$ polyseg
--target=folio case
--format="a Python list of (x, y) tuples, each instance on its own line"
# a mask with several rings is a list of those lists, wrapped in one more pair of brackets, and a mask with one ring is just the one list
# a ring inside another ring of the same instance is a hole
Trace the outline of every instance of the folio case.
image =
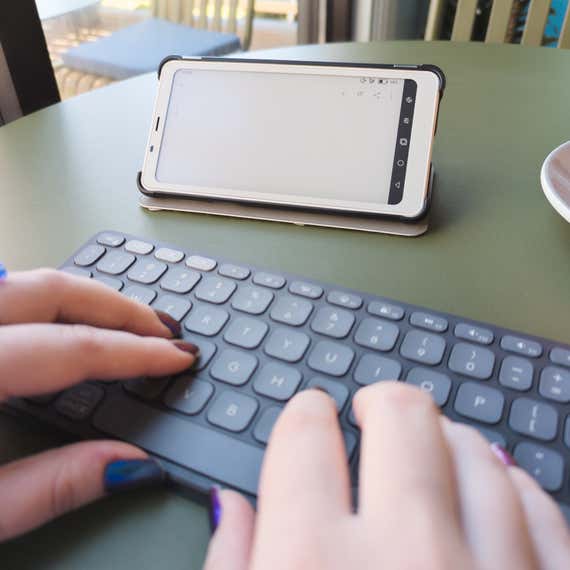
[[(154, 197), (143, 194), (139, 197), (139, 205), (151, 211), (166, 210), (259, 220), (289, 223), (300, 226), (315, 226), (378, 233), (382, 233), (408, 237), (416, 237), (425, 233), (429, 225), (429, 213), (420, 219), (412, 222), (376, 217), (366, 217), (353, 214), (337, 214), (293, 209), (253, 206), (242, 203), (222, 201), (202, 200), (192, 198)], [(430, 177), (429, 201), (431, 202), (435, 173), (432, 165)], [(137, 182), (142, 193), (140, 182), (141, 173), (139, 173)], [(429, 212), (429, 203), (426, 211)]]
[[(142, 186), (142, 172), (137, 175), (137, 185), (140, 192), (139, 205), (150, 211), (164, 210), (215, 215), (220, 216), (289, 223), (300, 226), (316, 226), (396, 235), (408, 237), (416, 237), (425, 233), (429, 226), (429, 209), (432, 199), (435, 175), (432, 164), (430, 174), (428, 197), (425, 213), (422, 217), (411, 221), (406, 221), (384, 217), (364, 216), (352, 213), (343, 214), (279, 207), (271, 207), (217, 200), (205, 200), (197, 198), (161, 194), (157, 196)], [(250, 63), (258, 61), (304, 65), (342, 66), (395, 69), (399, 68), (427, 70), (436, 74), (440, 82), (440, 100), (443, 95), (446, 81), (445, 76), (441, 69), (433, 65), (396, 65), (295, 61), (228, 58), (224, 61), (240, 61)], [(158, 70), (159, 80), (163, 65), (168, 61), (184, 59), (180, 56), (169, 56), (162, 61)], [(192, 60), (199, 59), (205, 61), (220, 61), (221, 58), (187, 58)]]

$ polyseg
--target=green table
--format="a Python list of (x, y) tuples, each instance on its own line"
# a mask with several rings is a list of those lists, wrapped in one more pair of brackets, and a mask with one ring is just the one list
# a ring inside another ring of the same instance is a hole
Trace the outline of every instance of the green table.
[[(436, 63), (447, 73), (448, 85), (442, 106), (434, 158), (438, 174), (430, 233), (414, 239), (174, 213), (149, 213), (138, 207), (135, 174), (141, 165), (156, 85), (155, 75), (140, 77), (76, 98), (0, 128), (0, 258), (11, 269), (25, 269), (41, 265), (56, 266), (90, 235), (102, 229), (116, 229), (251, 264), (289, 271), (498, 324), (566, 342), (570, 341), (570, 266), (568, 262), (570, 227), (550, 208), (539, 188), (539, 166), (550, 150), (569, 138), (568, 105), (570, 98), (570, 51), (512, 46), (408, 42), (300, 47), (270, 52), (272, 57), (362, 62)], [(201, 567), (208, 535), (204, 507), (164, 490), (107, 500), (70, 515), (0, 549), (4, 568), (186, 569)], [(2, 461), (54, 444), (58, 439), (5, 417), (0, 419), (0, 457)]]

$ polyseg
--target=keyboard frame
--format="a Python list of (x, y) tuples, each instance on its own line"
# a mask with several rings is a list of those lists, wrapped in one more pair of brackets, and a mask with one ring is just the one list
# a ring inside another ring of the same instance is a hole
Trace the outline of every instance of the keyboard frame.
[[(436, 310), (344, 287), (340, 287), (312, 278), (265, 268), (259, 268), (234, 260), (225, 259), (195, 251), (189, 251), (175, 245), (134, 236), (115, 230), (101, 231), (79, 247), (59, 268), (73, 266), (74, 256), (87, 246), (96, 243), (99, 235), (107, 233), (121, 234), (126, 241), (116, 249), (105, 245), (107, 251), (122, 249), (125, 242), (134, 239), (146, 241), (154, 245), (153, 251), (146, 256), (135, 254), (136, 259), (153, 256), (157, 248), (166, 247), (185, 252), (183, 260), (175, 264), (165, 262), (169, 266), (182, 266), (189, 255), (202, 255), (216, 260), (218, 264), (212, 272), (199, 272), (206, 275), (216, 275), (220, 264), (229, 263), (249, 268), (252, 274), (244, 281), (236, 281), (237, 285), (250, 285), (254, 274), (259, 271), (274, 273), (283, 276), (287, 282), (279, 291), (269, 289), (277, 295), (262, 315), (248, 315), (232, 308), (231, 303), (234, 293), (227, 302), (217, 306), (227, 311), (231, 316), (218, 335), (204, 339), (217, 345), (217, 351), (205, 369), (196, 375), (209, 381), (218, 392), (221, 387), (254, 397), (261, 404), (253, 420), (242, 433), (234, 433), (213, 427), (205, 417), (216, 397), (216, 392), (206, 407), (196, 416), (186, 416), (167, 407), (161, 402), (164, 391), (154, 406), (190, 421), (198, 423), (237, 439), (264, 449), (251, 435), (257, 422), (266, 408), (285, 404), (258, 394), (252, 388), (256, 372), (244, 386), (238, 387), (229, 385), (214, 379), (208, 373), (223, 348), (237, 348), (223, 340), (223, 334), (234, 316), (249, 316), (266, 322), (271, 328), (288, 326), (271, 320), (269, 314), (278, 297), (278, 291), (287, 292), (291, 281), (298, 280), (321, 286), (324, 292), (320, 299), (310, 300), (315, 307), (305, 325), (291, 328), (308, 334), (312, 341), (301, 361), (292, 365), (302, 373), (302, 381), (297, 391), (301, 391), (314, 376), (322, 376), (341, 382), (349, 388), (349, 398), (340, 415), (342, 429), (358, 437), (358, 430), (348, 422), (351, 398), (360, 386), (353, 379), (353, 373), (363, 354), (374, 354), (398, 360), (402, 366), (400, 381), (406, 378), (410, 369), (421, 366), (446, 374), (453, 382), (448, 400), (442, 408), (444, 414), (451, 419), (467, 424), (488, 429), (500, 434), (507, 440), (507, 449), (511, 452), (518, 443), (528, 441), (558, 452), (564, 458), (564, 472), (562, 489), (549, 494), (558, 502), (570, 506), (570, 450), (563, 442), (565, 421), (570, 421), (570, 405), (545, 399), (538, 392), (540, 371), (546, 366), (555, 364), (548, 358), (553, 347), (570, 349), (569, 345)], [(492, 329), (495, 338), (490, 345), (479, 345), (492, 351), (496, 358), (491, 379), (478, 380), (461, 376), (447, 367), (453, 344), (469, 341), (455, 337), (453, 332), (457, 323), (465, 323)], [(446, 345), (441, 364), (433, 366), (422, 364), (405, 359), (399, 352), (405, 334), (410, 330), (423, 330), (412, 326), (408, 320), (413, 311), (426, 312), (445, 318), (450, 323), (446, 332), (435, 334), (445, 339)], [(366, 312), (370, 301), (382, 301), (402, 307), (406, 311), (402, 320), (392, 322), (401, 330), (392, 351), (382, 352), (364, 348), (354, 343), (354, 334), (363, 317), (375, 317)], [(506, 335), (520, 336), (541, 344), (543, 352), (539, 358), (529, 358), (534, 367), (533, 383), (530, 389), (524, 392), (515, 391), (499, 384), (498, 377), (501, 362), (505, 357), (514, 354), (500, 349), (500, 339)], [(555, 408), (559, 414), (557, 435), (554, 441), (546, 442), (518, 434), (508, 427), (508, 418), (513, 400), (521, 397), (529, 397), (548, 404)], [(458, 388), (462, 380), (476, 382), (499, 390), (506, 399), (501, 421), (494, 425), (481, 424), (459, 415), (453, 407)], [(327, 294), (334, 289), (357, 295), (363, 299), (363, 306), (358, 310), (344, 309), (354, 313), (356, 321), (345, 339), (334, 339), (312, 331), (309, 326), (317, 310), (326, 305)], [(109, 438), (91, 425), (92, 413), (88, 420), (72, 421), (59, 414), (52, 405), (38, 405), (19, 398), (8, 401), (8, 411), (38, 420), (78, 439), (94, 439)], [(353, 349), (356, 355), (347, 373), (341, 377), (330, 377), (309, 368), (306, 363), (316, 339), (338, 342)], [(230, 487), (226, 481), (215, 481), (206, 476), (183, 467), (168, 459), (158, 457), (178, 489), (203, 494), (214, 484)], [(236, 347), (240, 350), (254, 353), (259, 361), (256, 371), (268, 361), (280, 361), (265, 355), (262, 349), (270, 332), (259, 347), (251, 350)], [(112, 398), (115, 390), (123, 390), (119, 382), (105, 386), (106, 398)], [(358, 446), (351, 460), (351, 471), (355, 482), (359, 450)], [(208, 304), (193, 297), (197, 284), (191, 292), (182, 296), (191, 298), (193, 304)], [(160, 278), (156, 283), (146, 286), (160, 293)], [(126, 270), (122, 275), (113, 276), (127, 283)], [(86, 269), (98, 275), (94, 264)], [(190, 334), (183, 329), (183, 338)], [(164, 292), (173, 296), (177, 293)]]

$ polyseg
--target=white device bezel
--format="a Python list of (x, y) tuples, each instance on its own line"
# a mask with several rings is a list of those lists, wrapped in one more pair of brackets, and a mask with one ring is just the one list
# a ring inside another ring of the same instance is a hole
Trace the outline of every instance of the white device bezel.
[[(435, 73), (417, 69), (353, 67), (346, 66), (297, 64), (251, 61), (188, 59), (174, 59), (166, 62), (161, 69), (159, 85), (148, 142), (146, 148), (141, 180), (144, 191), (154, 195), (163, 194), (200, 198), (236, 201), (250, 203), (354, 213), (397, 216), (412, 219), (416, 218), (424, 212), (428, 195), (432, 147), (440, 96), (440, 80)], [(413, 79), (417, 85), (416, 101), (409, 149), (408, 162), (402, 200), (396, 205), (313, 198), (301, 198), (292, 195), (272, 194), (269, 199), (266, 194), (248, 191), (246, 195), (238, 189), (189, 186), (159, 182), (155, 177), (172, 84), (175, 74), (179, 69), (229, 71), (245, 71), (249, 72), (324, 75), (363, 76), (390, 79)]]

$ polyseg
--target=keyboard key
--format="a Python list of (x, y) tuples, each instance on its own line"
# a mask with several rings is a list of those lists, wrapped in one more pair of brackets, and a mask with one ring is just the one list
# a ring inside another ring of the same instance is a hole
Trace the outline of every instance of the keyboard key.
[(398, 361), (391, 359), (370, 354), (365, 354), (360, 360), (354, 372), (354, 380), (362, 386), (386, 380), (395, 380), (399, 379), (401, 373), (402, 367)]
[(135, 261), (135, 256), (131, 254), (120, 251), (111, 251), (106, 254), (98, 263), (96, 267), (100, 272), (112, 275), (119, 275), (128, 269)]
[(428, 313), (420, 312), (413, 312), (410, 317), (410, 323), (414, 326), (436, 332), (445, 332), (448, 328), (448, 322), (446, 319)]
[(243, 431), (251, 422), (258, 408), (258, 404), (255, 399), (238, 393), (233, 391), (226, 391), (221, 394), (210, 408), (207, 417), (209, 422), (225, 429), (235, 432)]
[(307, 320), (313, 309), (313, 305), (307, 301), (290, 296), (284, 296), (279, 299), (273, 307), (270, 314), (271, 318), (275, 321), (294, 326), (299, 326), (304, 324)]
[(355, 317), (353, 313), (342, 309), (337, 309), (330, 307), (324, 307), (318, 310), (311, 324), (311, 329), (316, 332), (335, 338), (343, 338), (347, 336), (351, 329), (355, 321)]
[(60, 270), (66, 273), (80, 277), (89, 278), (91, 278), (92, 274), (90, 271), (73, 266), (67, 266), (69, 267), (64, 267)]
[(192, 370), (200, 371), (204, 369), (208, 364), (218, 349), (215, 344), (205, 340), (204, 338), (193, 335), (186, 335), (182, 338), (186, 341), (196, 345), (200, 351), (197, 359), (192, 366)]
[(251, 349), (258, 347), (265, 336), (269, 328), (267, 324), (260, 320), (247, 317), (238, 317), (231, 322), (225, 333), (224, 338), (227, 342), (244, 348)]
[(556, 437), (558, 421), (558, 413), (551, 405), (543, 403), (527, 398), (518, 398), (512, 403), (509, 419), (509, 424), (512, 429), (518, 433), (546, 441), (550, 441)]
[(262, 314), (267, 308), (273, 300), (274, 296), (272, 292), (256, 287), (249, 286), (245, 287), (240, 287), (238, 291), (232, 300), (232, 307), (237, 310), (251, 314), (258, 315)]
[(532, 385), (534, 369), (530, 361), (524, 358), (515, 356), (508, 356), (502, 362), (499, 375), (499, 382), (504, 386), (519, 391), (527, 391)]
[(264, 348), (266, 354), (288, 362), (297, 362), (303, 357), (310, 343), (310, 339), (306, 334), (283, 328), (276, 328), (270, 336)]
[(131, 253), (142, 255), (146, 255), (152, 252), (154, 248), (153, 244), (139, 240), (129, 240), (125, 245), (125, 250)]
[(258, 421), (254, 429), (253, 434), (254, 438), (261, 443), (265, 444), (268, 443), (270, 435), (277, 420), (282, 410), (282, 408), (274, 406), (265, 410)]
[(362, 298), (356, 295), (343, 292), (339, 291), (331, 291), (327, 297), (327, 301), (331, 304), (354, 310), (358, 309), (362, 306), (363, 302)]
[(323, 293), (323, 290), (320, 286), (305, 282), (295, 281), (290, 284), (289, 291), (294, 294), (306, 297), (310, 299), (317, 299), (321, 297)]
[(137, 285), (133, 285), (126, 288), (122, 293), (128, 298), (134, 300), (143, 304), (150, 305), (157, 295), (157, 294), (154, 290)]
[(446, 404), (450, 394), (452, 384), (450, 378), (446, 375), (426, 368), (416, 367), (409, 371), (406, 380), (407, 383), (417, 386), (423, 391), (430, 394), (436, 404), (441, 407)]
[(410, 360), (425, 364), (439, 364), (442, 360), (445, 348), (445, 342), (442, 337), (429, 333), (422, 332), (417, 330), (411, 330), (406, 335), (400, 349), (401, 355)]
[(307, 388), (315, 388), (317, 387), (327, 392), (332, 397), (336, 404), (337, 409), (340, 414), (349, 396), (349, 392), (346, 386), (339, 381), (331, 380), (317, 376), (311, 379), (307, 384)]
[(566, 446), (570, 448), (570, 415), (566, 417), (564, 435), (564, 442)]
[(74, 257), (74, 261), (75, 265), (82, 267), (86, 267), (94, 263), (100, 259), (106, 252), (106, 250), (103, 246), (99, 245), (92, 244), (85, 247)]
[(137, 261), (135, 265), (130, 269), (127, 275), (128, 279), (146, 285), (154, 283), (166, 272), (167, 268), (166, 264), (155, 260), (151, 258), (147, 259), (144, 258)]
[(343, 431), (343, 436), (345, 447), (346, 455), (349, 462), (355, 450), (357, 444), (357, 440), (353, 433)]
[(154, 310), (164, 312), (180, 323), (192, 306), (191, 302), (183, 298), (172, 296), (174, 295), (163, 295), (153, 305)]
[(558, 347), (551, 349), (550, 355), (550, 359), (553, 363), (565, 366), (570, 367), (570, 350), (565, 349)]
[(253, 283), (274, 289), (279, 289), (284, 286), (286, 281), (284, 277), (277, 275), (264, 272), (259, 272), (254, 275), (253, 279)]
[(499, 433), (489, 429), (478, 426), (473, 426), (482, 436), (486, 438), (489, 443), (495, 443), (505, 448), (507, 447), (507, 443), (504, 437)]
[(504, 350), (517, 353), (529, 357), (537, 358), (541, 356), (543, 351), (542, 347), (539, 343), (522, 338), (509, 335), (505, 335), (501, 340), (501, 348)]
[(196, 305), (191, 312), (189, 317), (185, 321), (184, 325), (187, 330), (191, 332), (195, 332), (207, 336), (213, 336), (219, 333), (229, 318), (229, 314), (225, 311), (218, 308), (205, 305)]
[(376, 350), (385, 351), (389, 351), (393, 349), (399, 334), (399, 330), (397, 326), (389, 322), (377, 319), (365, 318), (360, 324), (355, 334), (354, 340), (359, 345)]
[(236, 289), (236, 285), (234, 282), (224, 278), (208, 277), (199, 284), (195, 292), (196, 298), (215, 304), (221, 304), (226, 302), (231, 296)]
[(491, 377), (495, 361), (495, 356), (490, 350), (466, 343), (457, 343), (452, 350), (448, 366), (453, 371), (463, 375), (478, 379), (487, 379)]
[(546, 490), (552, 492), (557, 491), (561, 488), (563, 480), (564, 463), (561, 455), (556, 452), (535, 444), (527, 442), (522, 442), (517, 445), (514, 451), (514, 458), (519, 466), (529, 473)]
[(232, 278), (240, 280), (244, 280), (248, 278), (250, 274), (250, 270), (247, 268), (231, 264), (224, 264), (219, 267), (218, 273), (223, 276)]
[(541, 374), (539, 388), (539, 393), (545, 398), (559, 402), (566, 403), (570, 402), (570, 371), (555, 367), (549, 366), (544, 369)]
[(184, 257), (184, 253), (180, 251), (164, 247), (160, 247), (162, 248), (157, 249), (154, 255), (159, 260), (171, 263), (177, 263), (181, 261)]
[(122, 245), (125, 241), (125, 239), (122, 235), (110, 232), (106, 232), (101, 234), (97, 238), (97, 242), (102, 245), (113, 247), (117, 247)]
[(120, 291), (124, 286), (122, 281), (118, 279), (105, 276), (101, 276), (97, 275), (94, 279), (112, 288), (117, 291)]
[(494, 335), (492, 331), (488, 329), (465, 323), (460, 323), (456, 325), (454, 333), (456, 337), (472, 341), (481, 344), (488, 345), (492, 343), (494, 339)]
[(160, 286), (164, 290), (180, 294), (188, 294), (201, 279), (201, 274), (196, 271), (179, 266), (179, 267), (171, 268), (161, 281)]
[(262, 367), (255, 380), (252, 388), (259, 394), (281, 401), (287, 401), (294, 395), (301, 381), (302, 377), (301, 373), (295, 368), (275, 362), (271, 362)]
[(205, 257), (196, 255), (192, 255), (186, 259), (186, 265), (190, 268), (195, 269), (206, 272), (214, 270), (217, 265), (216, 261), (210, 258)]
[(322, 341), (317, 343), (309, 357), (307, 362), (308, 366), (317, 371), (334, 376), (342, 376), (347, 372), (355, 356), (354, 351), (346, 346), (328, 341)]
[[(256, 494), (263, 455), (263, 449), (229, 436), (212, 429), (151, 407), (139, 401), (125, 397), (117, 397), (106, 401), (99, 407), (94, 416), (94, 424), (97, 429), (104, 433), (124, 440), (199, 473), (250, 494)], [(215, 416), (223, 415), (228, 408), (230, 413), (227, 417), (230, 421), (235, 418), (231, 404)]]
[(104, 396), (104, 389), (99, 386), (91, 384), (81, 384), (63, 392), (55, 402), (55, 409), (61, 414), (67, 418), (76, 421), (84, 420), (88, 418)]
[(46, 405), (51, 403), (59, 394), (59, 392), (53, 392), (51, 393), (38, 395), (25, 398), (27, 402), (39, 405)]
[(133, 394), (145, 400), (152, 400), (162, 393), (169, 381), (169, 378), (151, 378), (143, 377), (141, 378), (137, 378), (123, 383), (123, 387), (128, 393)]
[(504, 396), (500, 391), (471, 381), (467, 381), (462, 383), (459, 387), (455, 401), (454, 407), (457, 413), (464, 416), (484, 423), (493, 424), (497, 423), (501, 418), (504, 406)]
[(369, 304), (367, 309), (369, 313), (373, 315), (383, 317), (392, 320), (401, 320), (404, 316), (404, 310), (402, 307), (383, 302), (378, 301), (374, 301)]
[(172, 386), (166, 393), (164, 398), (164, 402), (166, 406), (179, 412), (189, 415), (195, 415), (202, 411), (214, 392), (214, 389), (211, 383), (188, 375), (184, 375), (176, 379)]
[(236, 386), (240, 386), (246, 383), (249, 379), (257, 366), (258, 362), (257, 358), (250, 354), (232, 349), (227, 349), (222, 351), (210, 370), (210, 374), (216, 379)]

